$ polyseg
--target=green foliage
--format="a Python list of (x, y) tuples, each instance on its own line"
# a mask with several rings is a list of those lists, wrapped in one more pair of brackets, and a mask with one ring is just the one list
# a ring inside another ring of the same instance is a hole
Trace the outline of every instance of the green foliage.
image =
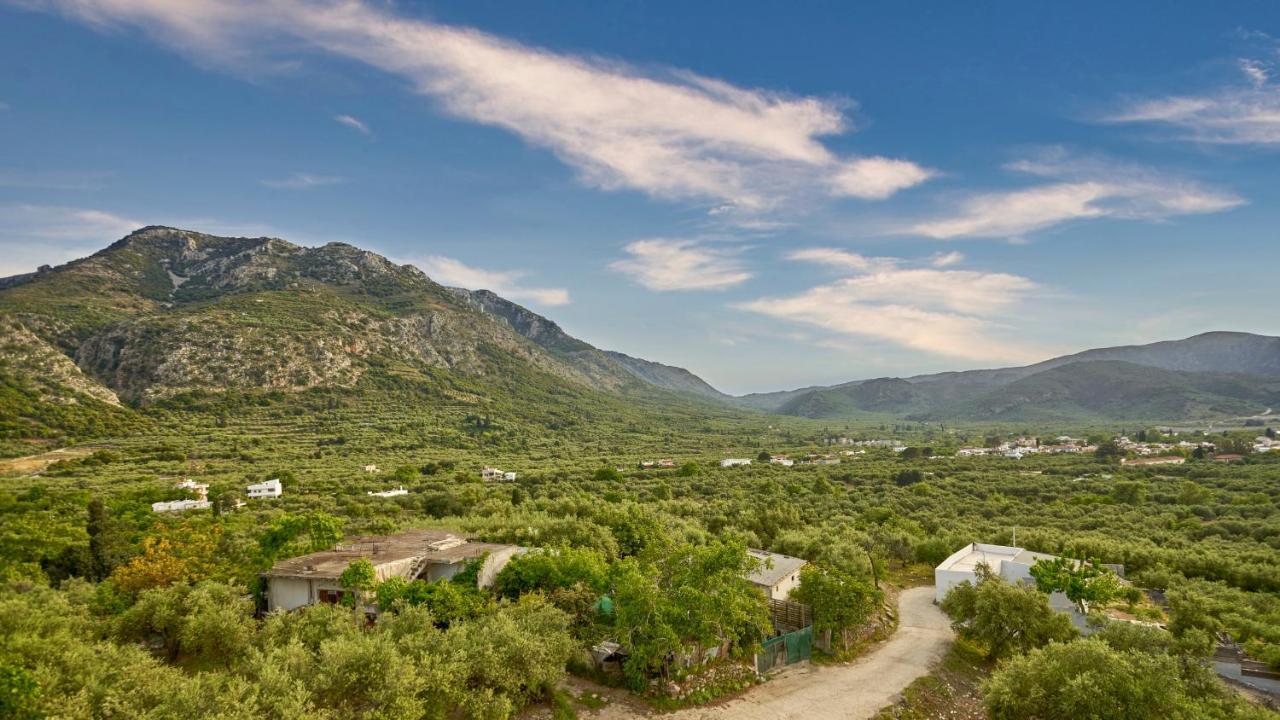
[(408, 582), (397, 576), (376, 584), (374, 591), (379, 609), (383, 611), (396, 611), (406, 607), (422, 607), (429, 611), (432, 617), (442, 626), (448, 626), (459, 621), (478, 617), (489, 609), (491, 599), (472, 584), (418, 580)]
[(593, 474), (593, 479), (597, 482), (621, 482), (621, 475), (616, 468), (608, 466), (597, 469)]
[(1216, 683), (1208, 685), (1188, 680), (1178, 659), (1155, 647), (1152, 652), (1136, 648), (1118, 649), (1099, 636), (1067, 643), (1054, 643), (1013, 658), (999, 668), (984, 687), (985, 702), (992, 720), (1020, 720), (1024, 718), (1077, 718), (1083, 720), (1146, 720), (1265, 717), (1265, 711), (1254, 709)]
[(1044, 593), (1063, 592), (1076, 606), (1081, 613), (1087, 612), (1089, 605), (1104, 606), (1120, 593), (1121, 585), (1114, 573), (1092, 561), (1080, 562), (1061, 557), (1050, 559), (1040, 559), (1030, 568), (1030, 574), (1036, 581), (1037, 589)]
[(872, 615), (883, 599), (882, 593), (870, 585), (860, 576), (833, 568), (808, 563), (800, 571), (800, 586), (791, 593), (791, 599), (809, 605), (812, 609), (814, 630), (819, 632), (828, 631), (832, 632), (837, 652), (849, 648), (854, 634)]
[(977, 585), (966, 581), (952, 588), (943, 600), (942, 609), (952, 620), (952, 626), (959, 635), (985, 648), (987, 657), (991, 659), (1005, 658), (1041, 647), (1051, 642), (1063, 642), (1075, 638), (1078, 634), (1067, 615), (1054, 611), (1048, 604), (1047, 596), (1030, 587), (1010, 584), (980, 565)]

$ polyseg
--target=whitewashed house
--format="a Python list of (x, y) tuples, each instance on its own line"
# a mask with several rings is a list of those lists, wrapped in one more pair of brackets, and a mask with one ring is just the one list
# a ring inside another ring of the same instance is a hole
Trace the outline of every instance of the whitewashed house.
[(369, 473), (376, 473), (380, 470), (376, 464), (368, 464), (363, 466), (364, 472)]
[(208, 484), (198, 483), (188, 478), (177, 483), (175, 487), (179, 489), (189, 490), (196, 495), (198, 500), (208, 500)]
[(282, 485), (279, 479), (271, 479), (264, 482), (249, 485), (246, 489), (246, 494), (249, 499), (277, 498), (282, 496)]
[(775, 455), (770, 457), (770, 463), (786, 467), (794, 466), (794, 460), (784, 455)]
[(751, 459), (741, 458), (727, 458), (720, 461), (720, 467), (729, 467), (750, 465), (753, 461)]
[(503, 472), (503, 481), (517, 481), (517, 472)]

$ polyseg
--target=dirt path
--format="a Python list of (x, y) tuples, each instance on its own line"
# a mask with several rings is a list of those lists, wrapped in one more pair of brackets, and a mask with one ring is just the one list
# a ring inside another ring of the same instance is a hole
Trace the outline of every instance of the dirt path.
[(83, 457), (90, 455), (100, 447), (79, 447), (63, 448), (35, 455), (0, 460), (0, 475), (21, 474), (27, 474), (41, 471), (51, 464), (58, 461)]
[[(787, 718), (804, 718), (810, 720), (854, 720), (870, 718), (880, 709), (894, 701), (912, 681), (928, 672), (947, 650), (952, 637), (947, 619), (933, 603), (934, 589), (929, 586), (908, 589), (899, 595), (899, 628), (890, 639), (868, 654), (848, 665), (826, 666), (804, 666), (786, 671), (741, 696), (717, 705), (660, 715), (665, 720), (717, 720), (723, 718), (750, 720), (779, 720)], [(579, 712), (582, 717), (615, 720), (643, 717), (650, 714), (627, 703), (612, 703), (601, 710)]]

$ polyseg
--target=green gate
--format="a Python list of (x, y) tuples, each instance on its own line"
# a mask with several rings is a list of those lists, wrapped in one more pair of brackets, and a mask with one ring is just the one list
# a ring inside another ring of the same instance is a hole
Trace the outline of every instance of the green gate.
[(762, 644), (762, 648), (756, 659), (757, 670), (761, 675), (779, 667), (810, 659), (812, 647), (812, 626), (767, 639)]

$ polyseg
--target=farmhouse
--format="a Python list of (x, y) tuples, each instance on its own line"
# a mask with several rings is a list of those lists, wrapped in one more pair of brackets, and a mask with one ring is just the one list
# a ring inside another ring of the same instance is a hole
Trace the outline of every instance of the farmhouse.
[(800, 571), (808, 563), (802, 559), (758, 549), (749, 549), (747, 554), (761, 561), (760, 567), (747, 576), (748, 580), (759, 588), (770, 600), (787, 600), (792, 590), (799, 585)]
[(419, 579), (430, 581), (449, 579), (465, 568), (469, 561), (485, 558), (476, 582), (482, 587), (490, 586), (497, 574), (522, 549), (517, 546), (472, 542), (461, 536), (443, 530), (409, 530), (394, 535), (356, 537), (331, 549), (278, 562), (263, 575), (267, 585), (267, 610), (290, 610), (317, 603), (338, 603), (345, 593), (339, 581), (342, 572), (355, 560), (367, 558), (373, 565), (377, 581), (398, 577), (411, 581)]
[(280, 480), (276, 479), (271, 479), (262, 483), (252, 484), (246, 487), (246, 495), (251, 499), (266, 498), (276, 498), (282, 496), (282, 486)]

